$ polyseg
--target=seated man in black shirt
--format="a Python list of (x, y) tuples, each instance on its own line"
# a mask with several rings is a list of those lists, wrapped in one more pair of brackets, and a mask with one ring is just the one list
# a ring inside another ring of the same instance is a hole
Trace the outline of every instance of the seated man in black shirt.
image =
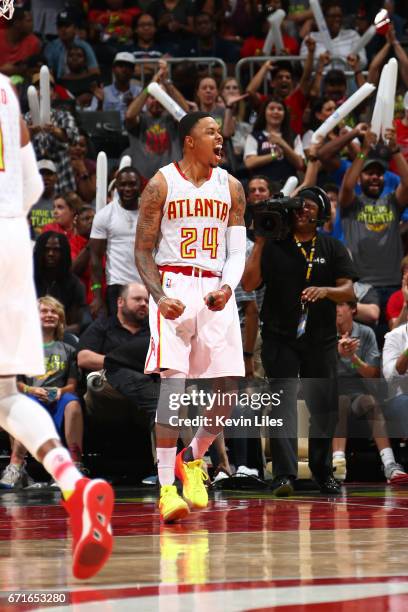
[(323, 223), (330, 214), (330, 203), (326, 194), (317, 187), (301, 189), (297, 195), (304, 200), (303, 207), (293, 212), (289, 234), (285, 239), (277, 241), (257, 235), (242, 280), (243, 289), (250, 291), (264, 283), (266, 290), (261, 313), (263, 342), (262, 361), (269, 382), (282, 391), (280, 406), (272, 410), (272, 417), (283, 418), (284, 430), (282, 437), (271, 437), (272, 462), (275, 480), (273, 485), (276, 495), (289, 495), (293, 490), (292, 483), (297, 475), (297, 390), (298, 376), (302, 376), (304, 395), (311, 415), (309, 438), (309, 466), (322, 493), (340, 493), (340, 487), (333, 478), (332, 465), (332, 439), (336, 425), (338, 405), (337, 388), (337, 352), (336, 303), (355, 300), (352, 282), (355, 276), (349, 253), (337, 239), (316, 232), (318, 224)]
[(147, 418), (150, 428), (153, 429), (159, 390), (159, 386), (151, 377), (144, 374), (144, 366), (150, 339), (150, 332), (148, 322), (148, 294), (144, 286), (138, 283), (133, 283), (123, 287), (118, 300), (118, 315), (107, 318), (99, 318), (92, 323), (81, 337), (78, 350), (78, 365), (86, 371), (104, 370), (109, 385), (96, 393), (89, 392), (85, 398), (88, 406), (99, 408), (105, 399), (110, 409), (116, 409), (111, 399), (125, 398)]

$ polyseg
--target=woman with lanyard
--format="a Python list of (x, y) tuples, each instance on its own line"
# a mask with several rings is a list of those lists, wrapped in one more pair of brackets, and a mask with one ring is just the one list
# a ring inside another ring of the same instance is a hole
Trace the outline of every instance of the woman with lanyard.
[[(309, 466), (320, 491), (326, 494), (340, 494), (340, 488), (332, 476), (332, 438), (337, 420), (337, 350), (336, 303), (350, 301), (354, 296), (352, 281), (356, 277), (350, 257), (344, 246), (334, 238), (317, 233), (317, 228), (330, 214), (330, 203), (326, 193), (318, 187), (302, 188), (297, 194), (303, 201), (303, 206), (294, 211), (289, 233), (284, 240), (277, 241), (257, 236), (242, 279), (243, 290), (250, 291), (264, 284), (265, 294), (261, 313), (262, 327), (262, 361), (272, 393), (280, 392), (281, 404), (271, 410), (274, 419), (282, 418), (283, 426), (279, 432), (271, 428), (270, 437), (274, 479), (272, 487), (276, 496), (287, 496), (293, 492), (293, 482), (297, 476), (297, 395), (299, 376), (310, 415), (309, 448)], [(303, 438), (306, 432), (299, 432)]]

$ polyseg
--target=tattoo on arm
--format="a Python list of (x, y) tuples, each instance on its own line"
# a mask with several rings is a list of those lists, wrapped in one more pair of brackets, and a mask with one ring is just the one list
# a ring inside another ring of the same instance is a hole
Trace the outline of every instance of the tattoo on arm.
[(148, 183), (143, 192), (141, 199), (139, 216), (136, 233), (135, 250), (135, 261), (140, 275), (146, 287), (156, 302), (164, 295), (162, 287), (160, 274), (153, 257), (153, 251), (155, 247), (159, 233), (162, 216), (163, 206), (166, 196), (166, 185), (164, 179), (161, 175), (156, 174)]
[(241, 183), (233, 177), (229, 176), (229, 183), (231, 195), (231, 206), (228, 223), (228, 226), (245, 226), (244, 217), (246, 203), (246, 199), (244, 190)]

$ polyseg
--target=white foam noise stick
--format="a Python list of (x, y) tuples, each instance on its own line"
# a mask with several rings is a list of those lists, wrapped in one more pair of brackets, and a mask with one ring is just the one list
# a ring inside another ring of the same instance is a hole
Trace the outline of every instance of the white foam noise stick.
[(384, 94), (384, 101), (382, 117), (382, 128), (381, 132), (384, 139), (386, 130), (393, 127), (395, 100), (398, 76), (398, 63), (396, 58), (391, 58), (388, 63), (388, 67), (386, 75)]
[(281, 191), (282, 192), (284, 196), (289, 196), (293, 193), (296, 188), (298, 184), (298, 178), (295, 176), (290, 176), (285, 183)]
[(281, 25), (286, 15), (285, 11), (278, 9), (272, 14), (268, 20), (272, 29), (274, 33), (274, 37), (275, 51), (276, 55), (279, 55), (282, 51), (284, 47), (281, 29)]
[(41, 125), (50, 124), (51, 106), (50, 91), (50, 75), (48, 67), (46, 65), (42, 65), (40, 72), (40, 121)]
[(365, 83), (333, 113), (323, 123), (314, 133), (312, 137), (312, 143), (317, 143), (319, 140), (319, 136), (325, 138), (329, 132), (330, 132), (351, 112), (365, 99), (372, 94), (376, 87), (369, 83)]
[(167, 94), (158, 83), (154, 82), (148, 85), (147, 89), (149, 94), (154, 97), (157, 101), (161, 103), (164, 108), (179, 122), (187, 113), (177, 104), (173, 98)]
[(271, 25), (270, 25), (263, 47), (263, 54), (266, 56), (270, 56), (272, 48), (274, 44), (274, 30)]
[(371, 25), (364, 33), (359, 39), (354, 46), (351, 51), (351, 54), (356, 55), (364, 48), (367, 46), (367, 45), (372, 39), (376, 33), (376, 29), (375, 25)]
[(130, 167), (132, 165), (132, 161), (131, 156), (127, 155), (124, 155), (121, 159), (120, 161), (119, 170), (121, 170), (126, 167)]
[(40, 108), (37, 90), (32, 84), (28, 88), (27, 93), (28, 103), (31, 116), (31, 122), (32, 126), (40, 126)]
[(327, 51), (329, 51), (332, 56), (333, 54), (333, 48), (332, 41), (328, 27), (325, 19), (322, 12), (319, 0), (309, 0), (310, 8), (312, 10), (318, 29), (322, 36), (322, 40), (323, 44)]
[(265, 40), (263, 48), (263, 54), (268, 56), (271, 54), (272, 46), (275, 45), (275, 51), (277, 56), (282, 51), (283, 47), (283, 43), (281, 31), (281, 26), (282, 22), (286, 15), (285, 11), (278, 9), (272, 14), (268, 17), (269, 27), (268, 33)]
[(98, 153), (97, 159), (96, 178), (96, 212), (104, 208), (107, 202), (107, 185), (108, 171), (107, 157), (105, 152), (102, 151)]
[(371, 131), (374, 132), (379, 139), (381, 132), (381, 128), (383, 119), (385, 99), (385, 89), (387, 81), (388, 63), (383, 68), (381, 73), (376, 99), (372, 116), (371, 125)]

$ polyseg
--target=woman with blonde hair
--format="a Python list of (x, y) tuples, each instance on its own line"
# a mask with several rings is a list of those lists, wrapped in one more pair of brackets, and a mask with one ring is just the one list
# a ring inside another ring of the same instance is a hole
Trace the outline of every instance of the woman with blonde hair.
[[(39, 309), (42, 332), (45, 363), (45, 374), (40, 376), (24, 377), (19, 377), (18, 387), (20, 391), (43, 406), (49, 413), (53, 420), (61, 439), (65, 438), (68, 449), (74, 462), (80, 470), (84, 470), (82, 462), (83, 422), (82, 410), (79, 398), (76, 394), (78, 375), (75, 349), (63, 341), (65, 326), (65, 314), (63, 305), (53, 297), (47, 295), (38, 300)], [(0, 480), (0, 488), (22, 488), (30, 483), (25, 467), (26, 448), (14, 439), (12, 446), (12, 452), (9, 463), (5, 469)]]

